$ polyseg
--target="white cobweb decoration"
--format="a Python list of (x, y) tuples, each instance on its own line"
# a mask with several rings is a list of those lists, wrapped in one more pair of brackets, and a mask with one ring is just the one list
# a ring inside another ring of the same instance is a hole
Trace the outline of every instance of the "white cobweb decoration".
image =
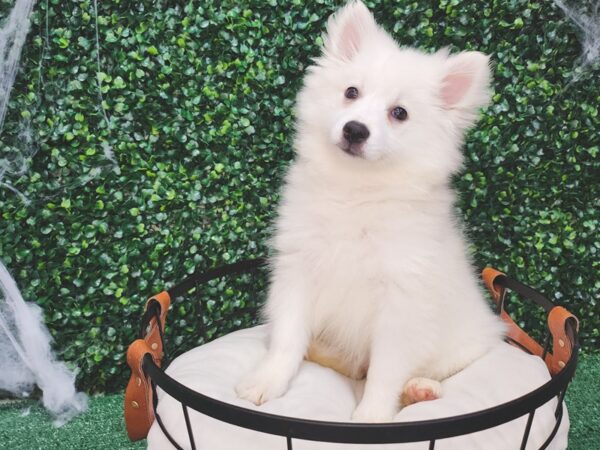
[[(60, 426), (87, 408), (87, 398), (85, 394), (77, 392), (75, 388), (75, 375), (64, 363), (57, 360), (51, 348), (52, 338), (44, 323), (41, 308), (35, 304), (25, 302), (14, 280), (2, 262), (0, 262), (0, 390), (18, 396), (28, 396), (37, 385), (42, 390), (42, 402), (55, 419), (55, 425)], [(29, 18), (35, 0), (17, 0), (9, 14), (0, 27), (0, 132), (2, 131), (10, 94), (16, 75), (22, 48), (30, 26)], [(10, 184), (1, 182), (6, 172), (21, 173), (25, 170), (26, 155), (12, 160), (0, 160), (0, 184), (18, 193)], [(29, 134), (25, 131), (20, 137), (24, 138), (27, 148), (31, 147)]]
[(2, 130), (10, 92), (15, 79), (22, 48), (29, 30), (30, 23), (29, 17), (35, 0), (17, 0), (15, 4), (0, 31), (0, 131)]
[(554, 0), (554, 2), (577, 27), (581, 35), (582, 52), (581, 59), (583, 68), (594, 64), (600, 61), (600, 0), (576, 1), (571, 2), (562, 0)]
[(43, 321), (42, 309), (37, 305), (24, 301), (14, 280), (4, 265), (0, 261), (0, 286), (2, 297), (0, 301), (0, 364), (2, 368), (0, 378), (0, 389), (21, 396), (28, 396), (37, 385), (42, 391), (42, 400), (44, 405), (55, 418), (55, 424), (59, 426), (87, 409), (87, 398), (85, 394), (77, 392), (75, 388), (75, 374), (62, 362), (56, 360), (51, 348), (52, 339)]
[[(14, 6), (0, 28), (0, 133), (2, 132), (11, 90), (15, 80), (22, 48), (30, 27), (29, 17), (35, 0), (17, 0)], [(32, 148), (29, 137), (29, 130), (22, 130), (19, 137), (25, 141), (27, 151), (22, 154), (16, 153), (12, 159), (0, 158), (0, 185), (5, 187), (16, 193), (27, 203), (28, 199), (9, 183), (3, 181), (5, 174), (22, 174), (26, 169), (26, 161)]]

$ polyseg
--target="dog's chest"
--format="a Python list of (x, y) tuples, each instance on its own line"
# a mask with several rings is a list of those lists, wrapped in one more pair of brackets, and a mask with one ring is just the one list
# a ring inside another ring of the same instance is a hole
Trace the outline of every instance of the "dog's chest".
[[(397, 281), (399, 268), (414, 255), (401, 250), (414, 243), (415, 233), (408, 230), (416, 227), (402, 217), (402, 210), (384, 205), (355, 205), (351, 208), (334, 204), (327, 208), (318, 208), (305, 215), (301, 229), (303, 236), (297, 239), (305, 276), (310, 287), (314, 330), (328, 334), (333, 339), (341, 339), (349, 343), (355, 338), (362, 343), (366, 341), (378, 311), (380, 302), (384, 301), (389, 284)], [(360, 346), (360, 342), (351, 342), (352, 346)]]
[(333, 203), (320, 205), (314, 205), (303, 214), (295, 241), (304, 261), (310, 264), (315, 277), (333, 279), (344, 279), (345, 284), (352, 283), (353, 278), (357, 283), (380, 280), (389, 276), (402, 260), (410, 259), (420, 253), (417, 248), (424, 245), (428, 239), (427, 222), (421, 215), (399, 205), (382, 203), (340, 205)]
[(424, 261), (431, 260), (432, 246), (437, 231), (429, 211), (424, 211), (412, 203), (343, 196), (323, 198), (292, 189), (284, 203), (278, 223), (275, 247), (280, 254), (288, 256), (287, 261), (301, 274), (307, 294), (306, 301), (310, 303), (310, 320), (312, 333), (342, 353), (354, 368), (362, 366), (368, 357), (372, 333), (381, 310), (382, 302), (390, 301), (401, 284), (418, 276)]

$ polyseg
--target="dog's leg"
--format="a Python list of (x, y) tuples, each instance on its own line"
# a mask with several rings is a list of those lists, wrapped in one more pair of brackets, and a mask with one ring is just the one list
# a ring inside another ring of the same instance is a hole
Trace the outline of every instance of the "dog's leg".
[(415, 337), (423, 336), (422, 325), (428, 319), (422, 309), (410, 307), (417, 301), (411, 297), (411, 302), (403, 302), (401, 298), (406, 297), (406, 293), (395, 293), (397, 294), (386, 298), (373, 332), (369, 367), (363, 397), (353, 414), (352, 418), (357, 421), (364, 422), (386, 422), (391, 421), (400, 408), (400, 395), (405, 384), (412, 376), (415, 369), (423, 365), (432, 355), (432, 343), (425, 340), (415, 341)]
[(309, 335), (306, 317), (306, 300), (303, 289), (297, 283), (293, 283), (276, 276), (271, 287), (267, 304), (267, 313), (271, 327), (269, 349), (265, 357), (254, 370), (243, 379), (236, 387), (237, 396), (259, 405), (280, 396), (287, 390), (290, 381), (297, 371), (302, 361), (308, 346)]

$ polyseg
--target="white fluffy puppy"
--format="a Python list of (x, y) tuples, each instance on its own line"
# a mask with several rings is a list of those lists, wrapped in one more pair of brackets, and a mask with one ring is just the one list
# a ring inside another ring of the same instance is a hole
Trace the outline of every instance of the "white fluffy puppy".
[(323, 53), (309, 69), (297, 103), (296, 159), (289, 171), (276, 224), (272, 278), (265, 312), (272, 332), (267, 356), (236, 388), (238, 396), (258, 404), (283, 395), (305, 356), (312, 353), (357, 378), (367, 375), (364, 394), (352, 418), (368, 422), (390, 421), (400, 408), (399, 397), (403, 391), (415, 401), (439, 397), (441, 380), (468, 365), (501, 339), (502, 325), (485, 302), (467, 254), (467, 247), (452, 209), (455, 198), (448, 178), (462, 166), (461, 146), (464, 132), (476, 120), (478, 109), (489, 100), (489, 58), (478, 52), (428, 54), (400, 47), (376, 22), (362, 2), (353, 1), (332, 16), (328, 22)]

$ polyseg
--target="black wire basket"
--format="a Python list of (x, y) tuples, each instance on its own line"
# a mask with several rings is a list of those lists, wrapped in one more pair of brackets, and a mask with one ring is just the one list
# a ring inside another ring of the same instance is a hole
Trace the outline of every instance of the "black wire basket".
[[(183, 444), (176, 441), (169, 432), (157, 412), (158, 401), (157, 387), (180, 402), (187, 429), (189, 449), (197, 449), (188, 412), (189, 408), (226, 423), (285, 438), (287, 449), (292, 450), (294, 439), (335, 443), (378, 444), (428, 442), (429, 449), (435, 449), (436, 440), (468, 434), (495, 427), (523, 416), (528, 415), (521, 442), (521, 450), (526, 447), (536, 409), (555, 398), (559, 399), (555, 411), (555, 425), (540, 449), (545, 449), (553, 442), (563, 417), (563, 401), (567, 388), (575, 373), (578, 351), (578, 319), (562, 307), (556, 306), (537, 291), (491, 268), (483, 270), (483, 279), (496, 304), (498, 313), (507, 325), (506, 341), (543, 359), (551, 375), (551, 379), (540, 387), (514, 400), (477, 412), (432, 420), (370, 424), (308, 420), (266, 413), (241, 407), (220, 401), (190, 389), (167, 375), (161, 362), (166, 360), (164, 352), (164, 326), (171, 299), (184, 295), (197, 286), (214, 279), (256, 271), (266, 263), (261, 259), (252, 259), (228, 265), (192, 275), (177, 285), (150, 298), (142, 318), (139, 338), (130, 345), (127, 355), (127, 360), (132, 372), (125, 394), (125, 418), (128, 434), (131, 440), (145, 439), (154, 419), (175, 449), (183, 449)], [(548, 325), (542, 346), (516, 324), (504, 308), (506, 295), (509, 290), (543, 308), (547, 316)]]

